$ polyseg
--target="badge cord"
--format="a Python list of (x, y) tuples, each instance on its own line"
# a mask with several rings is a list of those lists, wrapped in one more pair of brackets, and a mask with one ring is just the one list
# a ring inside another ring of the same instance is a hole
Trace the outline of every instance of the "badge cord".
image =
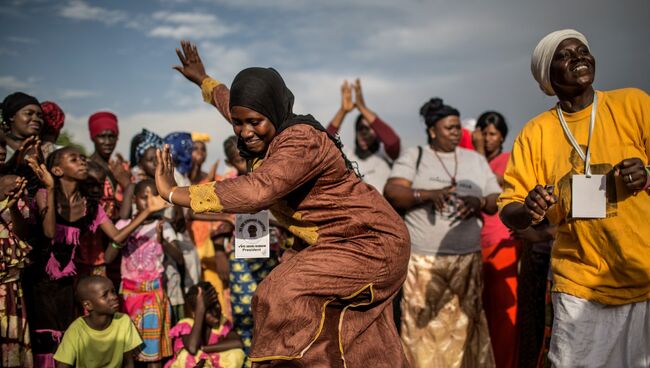
[(590, 161), (590, 153), (591, 142), (597, 111), (597, 105), (598, 97), (595, 91), (592, 105), (588, 138), (586, 150), (585, 154), (582, 150), (569, 129), (564, 117), (559, 102), (556, 106), (557, 114), (565, 134), (574, 148), (585, 163), (585, 167), (584, 171), (587, 178), (591, 178)]

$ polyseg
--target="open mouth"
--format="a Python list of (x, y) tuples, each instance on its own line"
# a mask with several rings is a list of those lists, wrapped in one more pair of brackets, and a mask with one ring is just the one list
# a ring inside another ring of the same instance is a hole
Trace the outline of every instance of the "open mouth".
[(584, 63), (578, 63), (571, 69), (573, 73), (574, 72), (578, 72), (587, 71), (590, 69), (588, 64)]

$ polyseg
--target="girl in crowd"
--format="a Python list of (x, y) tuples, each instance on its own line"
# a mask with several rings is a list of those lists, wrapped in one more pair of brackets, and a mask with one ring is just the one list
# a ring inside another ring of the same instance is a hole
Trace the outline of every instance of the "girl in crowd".
[[(230, 298), (228, 290), (228, 278), (222, 275), (228, 275), (227, 259), (222, 249), (216, 249), (212, 239), (213, 234), (216, 234), (226, 221), (231, 229), (232, 219), (230, 215), (222, 214), (199, 214), (189, 211), (190, 227), (190, 236), (196, 247), (201, 263), (201, 279), (208, 282), (217, 290), (221, 309), (229, 319), (231, 315)], [(218, 162), (212, 165), (209, 173), (203, 172), (202, 168), (207, 156), (206, 144), (210, 139), (207, 134), (192, 133), (193, 148), (192, 153), (192, 165), (188, 176), (192, 184), (202, 184), (216, 180), (216, 171)]]
[(2, 175), (0, 179), (0, 327), (0, 358), (0, 366), (8, 368), (33, 367), (33, 362), (25, 301), (21, 284), (24, 269), (28, 262), (28, 257), (31, 247), (20, 238), (25, 239), (28, 230), (26, 222), (18, 208), (18, 200), (23, 197), (27, 183), (25, 179), (14, 175)]
[(248, 158), (253, 171), (243, 176), (214, 183), (179, 188), (174, 180), (172, 162), (168, 148), (159, 153), (156, 182), (160, 192), (176, 204), (193, 208), (196, 212), (221, 211), (236, 213), (251, 213), (270, 208), (276, 219), (299, 238), (283, 256), (283, 260), (257, 288), (253, 303), (255, 326), (250, 358), (256, 367), (285, 366), (290, 359), (303, 366), (337, 366), (346, 364), (351, 367), (390, 365), (404, 368), (407, 364), (392, 317), (391, 301), (404, 280), (409, 251), (407, 230), (397, 214), (376, 190), (360, 180), (341, 151), (341, 145), (312, 116), (293, 114), (293, 96), (276, 70), (268, 68), (251, 68), (243, 70), (236, 76), (230, 89), (207, 76), (195, 46), (183, 41), (183, 52), (177, 52), (182, 64), (176, 68), (191, 81), (201, 86), (207, 101), (213, 102), (227, 120), (232, 122), (241, 155)]
[[(201, 272), (201, 262), (196, 247), (192, 241), (188, 231), (188, 225), (186, 221), (188, 214), (188, 210), (179, 206), (175, 206), (167, 211), (166, 216), (172, 219), (172, 223), (177, 232), (179, 245), (183, 252), (185, 269), (184, 276), (184, 291), (187, 291), (189, 287), (195, 284), (200, 280)], [(191, 133), (183, 132), (173, 132), (164, 137), (163, 141), (170, 149), (175, 166), (176, 164), (175, 180), (183, 185), (192, 185), (188, 175), (191, 169), (192, 163), (193, 141), (192, 143)]]
[(402, 298), (402, 340), (413, 367), (449, 366), (484, 367), (495, 366), (489, 338), (487, 324), (481, 301), (482, 285), (480, 231), (480, 218), (483, 213), (493, 214), (497, 211), (496, 200), (501, 189), (485, 158), (476, 152), (458, 147), (462, 135), (459, 111), (445, 104), (438, 98), (433, 98), (422, 106), (420, 113), (425, 121), (429, 144), (423, 147), (412, 148), (396, 161), (384, 191), (386, 196), (395, 207), (406, 212), (405, 219), (410, 235), (412, 253)]
[[(481, 240), (483, 260), (483, 276), (484, 280), (483, 303), (488, 323), (495, 361), (497, 367), (514, 368), (518, 366), (517, 299), (517, 275), (519, 254), (521, 250), (521, 244), (500, 220), (497, 214), (484, 214), (483, 219), (483, 226), (481, 232)], [(509, 131), (504, 116), (494, 111), (489, 111), (480, 115), (477, 121), (476, 128), (482, 133), (474, 142), (476, 151), (485, 156), (499, 184), (503, 186), (503, 176), (509, 157), (509, 152), (503, 152), (503, 143)]]
[[(31, 325), (36, 366), (50, 366), (54, 364), (52, 357), (62, 333), (77, 316), (74, 300), (73, 277), (76, 273), (73, 259), (82, 235), (101, 229), (110, 239), (117, 243), (123, 242), (133, 230), (147, 218), (147, 212), (138, 215), (128, 227), (118, 230), (99, 204), (99, 198), (90, 195), (86, 183), (88, 172), (85, 158), (75, 147), (65, 147), (55, 151), (48, 157), (47, 165), (40, 163), (33, 157), (28, 158), (29, 165), (45, 186), (36, 194), (36, 201), (42, 224), (43, 233), (49, 244), (45, 246), (45, 240), (33, 249), (30, 257), (34, 263), (25, 282), (26, 292), (29, 320)], [(159, 197), (152, 197), (150, 201), (152, 211), (163, 208), (165, 204)]]
[[(357, 79), (352, 87), (346, 80), (341, 86), (341, 106), (327, 128), (328, 132), (333, 135), (337, 134), (346, 115), (356, 107), (359, 112), (355, 125), (355, 148), (353, 152), (345, 152), (351, 160), (357, 162), (359, 171), (363, 180), (381, 192), (389, 176), (393, 161), (399, 157), (400, 151), (400, 138), (391, 127), (382, 120), (372, 111), (366, 107), (362, 92), (361, 81)], [(353, 86), (355, 97), (354, 103), (352, 100), (352, 88)]]
[[(149, 208), (150, 198), (157, 198), (158, 194), (152, 179), (144, 179), (135, 186), (135, 203), (138, 217), (147, 214), (146, 219), (140, 223), (127, 239), (124, 246), (113, 244), (106, 251), (106, 262), (113, 261), (121, 249), (123, 252), (121, 266), (122, 281), (121, 286), (126, 311), (134, 322), (144, 342), (136, 360), (147, 363), (147, 367), (161, 367), (161, 360), (172, 354), (169, 332), (171, 325), (171, 306), (163, 287), (164, 257), (166, 255), (182, 263), (182, 255), (176, 244), (176, 233), (168, 223), (161, 219), (162, 213)], [(121, 220), (116, 224), (116, 228), (123, 228), (131, 224), (134, 220)]]
[(185, 297), (186, 303), (186, 313), (188, 317), (182, 320), (170, 331), (175, 356), (166, 364), (165, 368), (186, 368), (199, 366), (203, 361), (203, 368), (239, 368), (243, 365), (245, 354), (242, 349), (242, 344), (230, 321), (223, 316), (217, 296), (217, 292), (210, 283), (203, 281), (189, 288)]

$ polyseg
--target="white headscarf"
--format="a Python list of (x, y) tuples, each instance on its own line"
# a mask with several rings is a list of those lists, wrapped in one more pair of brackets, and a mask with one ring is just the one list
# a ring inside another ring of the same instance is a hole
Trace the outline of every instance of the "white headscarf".
[(533, 52), (531, 60), (531, 69), (533, 76), (538, 83), (543, 92), (550, 96), (556, 95), (551, 85), (550, 76), (550, 67), (555, 51), (560, 43), (567, 39), (574, 38), (579, 40), (589, 48), (589, 46), (585, 36), (576, 30), (570, 29), (566, 29), (553, 32), (544, 37), (537, 45)]

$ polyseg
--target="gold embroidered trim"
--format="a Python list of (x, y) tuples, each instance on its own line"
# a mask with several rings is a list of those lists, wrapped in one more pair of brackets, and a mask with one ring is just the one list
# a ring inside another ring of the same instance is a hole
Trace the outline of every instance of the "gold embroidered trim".
[(301, 214), (291, 209), (284, 201), (280, 201), (270, 208), (273, 215), (280, 224), (290, 232), (310, 245), (315, 245), (319, 237), (318, 230), (318, 226), (308, 221), (302, 220)]
[(204, 102), (208, 103), (212, 103), (213, 98), (213, 94), (212, 93), (213, 89), (222, 83), (212, 78), (208, 77), (203, 80), (201, 84), (201, 89), (202, 95)]
[[(275, 356), (255, 357), (250, 357), (251, 362), (259, 362), (273, 360), (293, 360), (302, 358), (309, 349), (320, 336), (324, 326), (326, 311), (326, 306), (337, 299), (331, 298), (324, 302), (322, 312), (320, 324), (315, 336), (309, 344), (296, 356), (285, 356), (279, 355)], [(343, 312), (350, 307), (355, 307), (364, 305), (368, 305), (374, 302), (374, 297), (373, 282), (365, 285), (357, 291), (350, 295), (340, 298), (342, 300), (347, 300), (352, 299), (369, 288), (370, 294), (370, 301), (350, 304), (345, 307), (341, 315), (339, 322), (339, 345), (341, 353), (341, 357), (345, 367), (345, 362), (341, 340), (340, 331), (343, 319)]]
[(190, 204), (193, 211), (197, 213), (208, 212), (219, 212), (223, 210), (223, 207), (215, 191), (215, 182), (209, 182), (204, 184), (192, 185), (189, 187), (190, 199)]

